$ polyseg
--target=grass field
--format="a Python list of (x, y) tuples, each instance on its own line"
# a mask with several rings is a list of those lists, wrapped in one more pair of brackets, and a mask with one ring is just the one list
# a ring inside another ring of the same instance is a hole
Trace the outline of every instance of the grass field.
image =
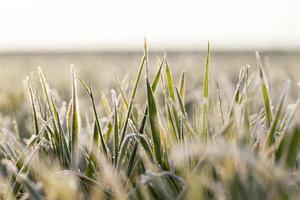
[(150, 53), (146, 46), (143, 53), (113, 54), (36, 54), (0, 55), (1, 72), (0, 107), (1, 114), (0, 121), (0, 199), (209, 199), (297, 199), (300, 194), (299, 148), (300, 136), (299, 112), (297, 107), (299, 103), (299, 53), (293, 53), (215, 53), (208, 48), (206, 53), (171, 53), (166, 55), (159, 53)]

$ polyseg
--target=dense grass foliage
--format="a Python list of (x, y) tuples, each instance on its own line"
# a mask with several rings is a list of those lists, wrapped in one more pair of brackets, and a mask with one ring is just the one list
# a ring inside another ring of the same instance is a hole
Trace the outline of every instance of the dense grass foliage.
[[(144, 53), (134, 81), (116, 81), (116, 89), (111, 91), (111, 99), (103, 94), (101, 100), (97, 99), (91, 83), (85, 80), (77, 78), (73, 66), (71, 72), (70, 105), (57, 100), (41, 69), (39, 69), (39, 85), (32, 79), (27, 80), (28, 94), (32, 111), (32, 137), (26, 138), (10, 129), (1, 129), (0, 134), (0, 199), (9, 199), (164, 199), (296, 199), (300, 193), (299, 149), (300, 135), (300, 125), (297, 121), (296, 109), (300, 101), (292, 102), (288, 99), (290, 80), (283, 84), (281, 95), (272, 95), (267, 76), (258, 53), (257, 58), (258, 66), (251, 72), (248, 66), (242, 67), (231, 103), (227, 105), (222, 88), (222, 83), (215, 84), (210, 68), (210, 49), (209, 44), (204, 66), (199, 68), (199, 81), (203, 73), (203, 91), (195, 92), (202, 98), (200, 102), (186, 102), (186, 75), (190, 72), (182, 72), (177, 84), (166, 56), (162, 58), (154, 73), (148, 65), (148, 52), (145, 44)], [(84, 101), (84, 110), (78, 94), (79, 89), (85, 92), (90, 101)], [(136, 96), (145, 95), (144, 102), (137, 103)]]

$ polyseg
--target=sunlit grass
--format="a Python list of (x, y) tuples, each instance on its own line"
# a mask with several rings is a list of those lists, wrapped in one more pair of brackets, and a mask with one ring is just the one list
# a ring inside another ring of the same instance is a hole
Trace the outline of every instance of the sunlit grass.
[[(186, 104), (188, 71), (182, 72), (179, 80), (173, 77), (171, 64), (166, 56), (161, 58), (152, 78), (152, 67), (148, 66), (148, 51), (145, 43), (144, 53), (134, 79), (125, 81), (113, 80), (117, 88), (105, 88), (111, 92), (111, 100), (103, 92), (100, 100), (93, 95), (102, 91), (94, 91), (91, 83), (82, 77), (78, 80), (73, 66), (71, 72), (71, 84), (69, 105), (56, 99), (43, 71), (39, 69), (40, 85), (36, 84), (32, 78), (26, 80), (32, 113), (32, 131), (31, 138), (24, 138), (13, 130), (3, 128), (0, 133), (0, 198), (5, 199), (23, 198), (32, 199), (190, 199), (296, 199), (300, 194), (299, 161), (300, 123), (294, 120), (299, 100), (291, 103), (288, 99), (290, 81), (285, 82), (280, 96), (273, 96), (260, 58), (257, 53), (258, 66), (250, 71), (248, 66), (242, 67), (236, 85), (235, 91), (229, 104), (225, 99), (222, 82), (214, 79), (210, 64), (210, 48), (208, 44), (206, 59), (199, 68), (199, 81), (203, 73), (203, 91), (195, 91), (202, 101)], [(79, 91), (84, 91), (90, 101), (81, 101), (82, 96), (77, 95)], [(145, 102), (138, 102), (137, 96)], [(83, 110), (82, 107), (91, 109)]]

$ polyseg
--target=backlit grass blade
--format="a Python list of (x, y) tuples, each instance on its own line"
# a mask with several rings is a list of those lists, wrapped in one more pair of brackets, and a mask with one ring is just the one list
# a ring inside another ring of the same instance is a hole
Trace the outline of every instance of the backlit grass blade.
[(184, 117), (186, 117), (187, 116), (185, 108), (183, 104), (183, 101), (181, 96), (177, 88), (175, 88), (177, 97), (181, 111)]
[(52, 118), (53, 128), (53, 133), (54, 139), (51, 141), (54, 141), (54, 146), (56, 146), (56, 151), (60, 158), (61, 165), (65, 166), (65, 167), (69, 165), (70, 157), (70, 153), (67, 144), (65, 136), (63, 132), (63, 131), (60, 120), (56, 105), (51, 91), (42, 72), (42, 71), (39, 67), (39, 74), (42, 87), (45, 98), (48, 106), (49, 112)]
[(58, 151), (60, 155), (61, 159), (61, 163), (66, 167), (69, 166), (71, 157), (70, 151), (68, 147), (65, 135), (62, 127), (61, 122), (57, 108), (54, 98), (51, 91), (50, 91), (49, 95), (50, 95), (51, 104), (53, 115), (54, 116), (58, 132), (57, 135), (58, 133)]
[(239, 80), (237, 84), (236, 88), (231, 105), (228, 116), (227, 123), (230, 121), (234, 113), (234, 108), (235, 104), (239, 104), (239, 103), (241, 99), (241, 95), (243, 88), (243, 84), (245, 77), (246, 73), (245, 72), (245, 67), (241, 67), (243, 68), (240, 71), (239, 76)]
[(108, 151), (104, 139), (101, 128), (99, 119), (96, 108), (95, 101), (91, 85), (87, 85), (84, 81), (80, 80), (80, 81), (82, 85), (85, 89), (89, 96), (91, 100), (94, 114), (94, 116), (98, 131), (99, 131), (100, 137), (101, 146), (103, 151), (106, 156), (108, 155)]
[(121, 145), (125, 136), (128, 124), (128, 121), (130, 117), (133, 104), (137, 89), (140, 80), (141, 74), (141, 73), (145, 65), (146, 60), (147, 56), (147, 52), (144, 52), (144, 55), (141, 62), (135, 82), (131, 97), (129, 105), (126, 116), (124, 124), (122, 130), (121, 134), (120, 145)]
[(55, 120), (52, 110), (52, 108), (49, 95), (49, 88), (45, 78), (41, 69), (42, 68), (39, 68), (39, 72), (40, 80), (42, 87), (42, 91), (43, 89), (44, 96), (46, 100), (46, 104), (49, 110), (49, 112), (52, 117), (52, 121), (55, 135), (54, 135), (57, 142), (58, 140), (58, 131)]
[(179, 85), (179, 93), (183, 103), (185, 102), (185, 72), (184, 70), (181, 74)]
[(113, 130), (113, 126), (111, 122), (109, 122), (106, 127), (106, 131), (104, 135), (104, 136), (106, 143), (108, 143), (112, 132)]
[(261, 86), (264, 102), (266, 112), (267, 120), (267, 126), (270, 127), (271, 125), (273, 116), (271, 107), (271, 103), (270, 98), (268, 85), (267, 80), (262, 64), (259, 53), (257, 51), (256, 54), (257, 64), (259, 68), (259, 74), (261, 82)]
[(174, 103), (170, 102), (171, 112), (172, 110), (172, 116), (174, 120), (174, 122), (176, 129), (177, 134), (179, 137), (180, 132), (179, 134), (180, 128), (180, 122), (179, 117), (176, 106), (175, 107)]
[(165, 59), (164, 57), (160, 64), (158, 70), (159, 71), (157, 71), (152, 83), (151, 88), (153, 92), (155, 92), (161, 76), (161, 72), (163, 65), (165, 61)]
[(166, 66), (165, 71), (166, 69), (166, 75), (168, 90), (168, 92), (172, 101), (174, 102), (175, 100), (174, 85), (173, 79), (169, 65), (168, 61), (166, 59)]
[(167, 101), (165, 104), (166, 113), (168, 122), (169, 129), (174, 139), (178, 138), (178, 136), (177, 129), (176, 129), (174, 120), (173, 120), (169, 104)]
[(206, 58), (205, 63), (205, 73), (203, 87), (203, 112), (202, 135), (202, 139), (205, 143), (207, 141), (207, 137), (208, 131), (207, 133), (208, 125), (208, 113), (207, 113), (209, 101), (209, 85), (210, 67), (210, 44), (208, 43)]
[(219, 87), (217, 82), (216, 84), (216, 88), (218, 96), (218, 101), (219, 105), (220, 115), (222, 124), (223, 126), (225, 122), (223, 113), (223, 109), (222, 98), (221, 97)]
[(32, 86), (28, 78), (27, 77), (28, 91), (29, 89), (30, 99), (31, 103), (32, 111), (34, 126), (35, 134), (37, 135), (39, 132), (38, 122), (37, 115), (36, 107), (33, 91)]
[[(126, 174), (128, 178), (130, 176), (133, 169), (133, 167), (137, 152), (139, 143), (136, 142), (134, 145), (131, 156), (130, 155), (129, 163), (127, 168), (127, 172)], [(164, 61), (165, 63), (165, 58), (163, 58), (157, 71), (154, 79), (152, 83), (151, 88), (153, 92), (154, 94), (155, 92), (161, 76), (161, 71)], [(146, 122), (148, 114), (149, 109), (147, 104), (144, 111), (144, 113), (139, 129), (139, 134), (143, 134), (144, 132)]]
[(96, 121), (94, 122), (93, 131), (93, 145), (96, 145), (94, 146), (99, 147), (100, 143), (100, 140), (99, 135), (100, 135)]
[(275, 135), (277, 128), (277, 127), (282, 110), (283, 106), (284, 106), (284, 102), (290, 83), (288, 80), (284, 85), (283, 90), (280, 96), (278, 104), (276, 108), (276, 111), (274, 116), (274, 120), (272, 122), (271, 127), (268, 133), (267, 137), (266, 146), (269, 147), (275, 143)]
[(71, 128), (72, 144), (71, 150), (72, 154), (72, 158), (73, 164), (75, 164), (77, 159), (78, 147), (79, 126), (79, 114), (77, 95), (77, 87), (75, 73), (73, 65), (71, 68), (72, 78), (72, 119), (71, 124), (72, 124)]
[(149, 114), (149, 119), (151, 130), (152, 137), (154, 148), (156, 159), (159, 165), (160, 164), (162, 167), (162, 152), (161, 141), (159, 124), (158, 117), (157, 108), (156, 103), (154, 99), (153, 93), (150, 86), (148, 78), (147, 78), (146, 82), (147, 88), (148, 104)]
[(128, 109), (128, 104), (125, 93), (122, 88), (120, 81), (117, 79), (116, 81), (117, 87), (121, 95), (121, 96), (126, 108)]
[(114, 129), (114, 141), (113, 139), (114, 147), (114, 162), (115, 166), (117, 165), (119, 150), (119, 138), (118, 117), (118, 113), (117, 108), (118, 104), (115, 91), (113, 90), (111, 91), (112, 95), (112, 99), (114, 107), (113, 125)]
[(102, 104), (108, 116), (109, 115), (111, 114), (111, 109), (107, 99), (104, 93), (103, 92), (101, 96)]

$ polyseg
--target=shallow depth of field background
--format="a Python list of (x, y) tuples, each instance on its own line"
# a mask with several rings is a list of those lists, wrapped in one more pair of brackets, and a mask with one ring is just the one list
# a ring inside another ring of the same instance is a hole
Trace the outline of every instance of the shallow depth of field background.
[(23, 100), (29, 98), (24, 93), (23, 80), (28, 76), (36, 77), (38, 65), (43, 69), (52, 87), (57, 89), (58, 96), (65, 100), (69, 98), (70, 78), (69, 73), (71, 64), (75, 64), (77, 73), (80, 78), (90, 81), (96, 89), (96, 96), (102, 92), (109, 93), (111, 89), (116, 87), (115, 80), (120, 80), (133, 78), (143, 53), (143, 39), (147, 37), (149, 52), (149, 67), (152, 72), (157, 68), (159, 58), (166, 52), (176, 81), (182, 71), (187, 71), (187, 83), (190, 99), (200, 99), (200, 86), (203, 75), (204, 57), (207, 41), (211, 42), (212, 56), (212, 69), (214, 78), (220, 85), (222, 90), (230, 92), (235, 84), (239, 69), (244, 65), (249, 65), (255, 70), (256, 64), (254, 51), (260, 51), (266, 68), (272, 79), (279, 81), (288, 78), (292, 79), (294, 84), (300, 82), (299, 75), (300, 59), (299, 55), (300, 39), (299, 12), (300, 6), (298, 1), (290, 0), (284, 2), (276, 1), (257, 1), (242, 2), (234, 0), (226, 1), (156, 1), (150, 2), (133, 0), (124, 2), (114, 1), (89, 1), (85, 2), (61, 1), (42, 1), (31, 0), (24, 2), (15, 1), (3, 2), (0, 8), (0, 22), (1, 26), (0, 39), (0, 111), (2, 115), (15, 118), (21, 123), (27, 112), (23, 111), (27, 105)]
[[(39, 66), (43, 68), (50, 79), (54, 79), (55, 85), (63, 88), (66, 84), (67, 78), (63, 74), (68, 71), (70, 64), (75, 64), (81, 76), (91, 80), (99, 87), (109, 83), (113, 78), (114, 70), (121, 71), (135, 70), (142, 55), (144, 36), (147, 39), (153, 68), (157, 64), (156, 56), (162, 57), (164, 52), (168, 53), (171, 65), (179, 74), (181, 70), (195, 70), (195, 73), (187, 73), (194, 78), (201, 74), (200, 66), (204, 64), (204, 53), (209, 39), (212, 49), (212, 60), (213, 68), (218, 76), (227, 73), (234, 75), (231, 70), (236, 73), (241, 66), (248, 64), (254, 67), (255, 61), (254, 52), (259, 50), (266, 61), (272, 67), (272, 71), (281, 70), (294, 76), (299, 65), (300, 35), (299, 15), (300, 4), (297, 0), (279, 1), (261, 1), (257, 0), (246, 2), (236, 0), (222, 1), (199, 1), (195, 0), (181, 1), (160, 1), (156, 0), (152, 2), (132, 0), (126, 1), (47, 1), (30, 0), (25, 2), (14, 1), (2, 2), (0, 9), (0, 23), (1, 27), (0, 36), (0, 101), (3, 101), (3, 93), (12, 93), (11, 86), (18, 91), (21, 87), (21, 81)], [(293, 73), (287, 71), (292, 69)]]

